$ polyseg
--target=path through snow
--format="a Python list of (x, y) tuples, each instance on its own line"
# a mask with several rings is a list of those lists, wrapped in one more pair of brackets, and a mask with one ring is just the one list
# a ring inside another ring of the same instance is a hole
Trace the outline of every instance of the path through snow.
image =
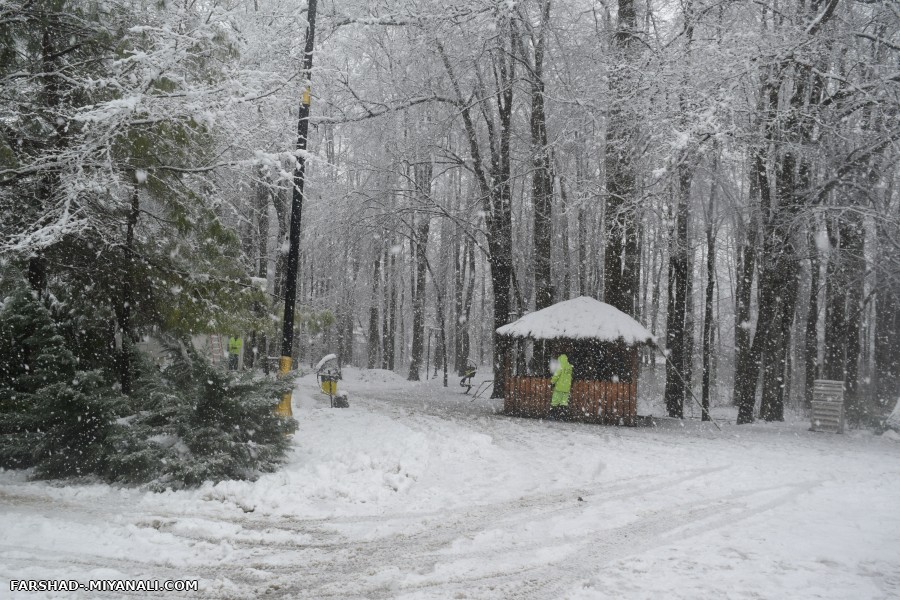
[[(0, 472), (0, 589), (7, 593), (10, 579), (201, 579), (201, 591), (180, 597), (219, 598), (278, 597), (301, 598), (900, 598), (900, 443), (855, 431), (841, 436), (809, 433), (804, 422), (737, 427), (663, 421), (655, 428), (619, 428), (515, 419), (497, 415), (497, 401), (475, 400), (431, 381), (411, 385), (390, 372), (347, 369), (341, 386), (350, 392), (351, 408), (331, 410), (310, 376), (299, 380), (294, 404), (300, 426), (290, 460), (283, 470), (251, 482), (226, 482), (190, 491), (155, 494), (103, 485), (63, 485), (28, 481), (22, 473)], [(31, 592), (13, 597), (92, 597)]]

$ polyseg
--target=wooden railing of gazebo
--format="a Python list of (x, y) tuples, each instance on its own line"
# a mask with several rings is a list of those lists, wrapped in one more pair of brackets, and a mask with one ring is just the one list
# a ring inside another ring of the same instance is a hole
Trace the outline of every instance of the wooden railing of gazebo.
[[(625, 425), (635, 425), (637, 414), (637, 381), (621, 382), (595, 380), (573, 381), (569, 402), (569, 418), (578, 421), (617, 424), (621, 418)], [(508, 375), (506, 381), (506, 388), (504, 398), (504, 413), (513, 416), (543, 418), (549, 416), (552, 388), (549, 378)]]

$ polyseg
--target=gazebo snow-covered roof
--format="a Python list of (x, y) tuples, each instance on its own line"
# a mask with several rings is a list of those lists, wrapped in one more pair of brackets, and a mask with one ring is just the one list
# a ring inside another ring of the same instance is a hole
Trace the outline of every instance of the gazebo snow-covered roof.
[(582, 296), (571, 300), (560, 302), (544, 309), (527, 314), (515, 321), (497, 329), (497, 333), (502, 336), (540, 340), (568, 339), (573, 340), (595, 340), (605, 342), (621, 341), (630, 346), (641, 344), (655, 344), (656, 340), (652, 334), (636, 320), (611, 305), (586, 296)]

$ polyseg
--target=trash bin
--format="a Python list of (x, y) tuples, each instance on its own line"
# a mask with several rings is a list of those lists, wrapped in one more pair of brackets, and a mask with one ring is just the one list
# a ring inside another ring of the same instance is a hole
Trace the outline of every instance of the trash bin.
[(338, 377), (333, 374), (320, 374), (321, 384), (321, 388), (324, 393), (330, 396), (334, 396), (337, 392), (337, 381)]

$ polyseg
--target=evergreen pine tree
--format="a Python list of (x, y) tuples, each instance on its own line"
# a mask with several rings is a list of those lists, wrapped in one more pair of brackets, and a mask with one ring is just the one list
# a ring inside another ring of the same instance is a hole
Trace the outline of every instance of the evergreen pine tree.
[(74, 376), (74, 361), (72, 355), (65, 349), (62, 336), (58, 333), (47, 308), (22, 286), (6, 299), (0, 311), (0, 467), (25, 468), (33, 466), (35, 459), (35, 448), (40, 437), (38, 416), (32, 409), (35, 396), (44, 386), (56, 384)]
[(103, 461), (105, 442), (117, 412), (122, 410), (122, 400), (99, 371), (78, 371), (76, 357), (67, 347), (63, 336), (44, 303), (22, 285), (4, 302), (0, 315), (0, 466), (16, 468), (36, 467), (35, 474), (41, 477), (80, 475), (97, 471)]
[(237, 374), (216, 369), (186, 342), (170, 344), (169, 350), (173, 363), (160, 373), (144, 362), (137, 383), (135, 400), (143, 409), (123, 422), (113, 435), (113, 450), (106, 468), (107, 479), (129, 482), (151, 482), (155, 488), (194, 486), (208, 480), (251, 479), (261, 472), (273, 472), (282, 461), (290, 443), (289, 435), (296, 429), (296, 420), (279, 418), (273, 410), (278, 399), (290, 386), (288, 382), (257, 377), (251, 374)]

